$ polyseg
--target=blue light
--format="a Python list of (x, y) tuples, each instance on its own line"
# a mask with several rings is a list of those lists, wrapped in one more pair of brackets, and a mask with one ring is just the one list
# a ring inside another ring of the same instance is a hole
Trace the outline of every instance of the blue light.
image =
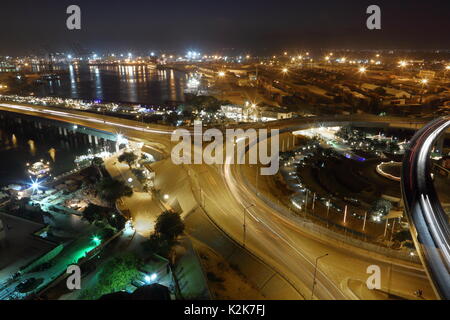
[(34, 182), (31, 178), (31, 183), (30, 185), (33, 191), (33, 192), (39, 190), (40, 184), (40, 183), (37, 178)]
[(146, 283), (150, 283), (155, 281), (157, 279), (157, 275), (156, 273), (152, 273), (150, 276), (148, 275), (145, 276), (144, 279)]

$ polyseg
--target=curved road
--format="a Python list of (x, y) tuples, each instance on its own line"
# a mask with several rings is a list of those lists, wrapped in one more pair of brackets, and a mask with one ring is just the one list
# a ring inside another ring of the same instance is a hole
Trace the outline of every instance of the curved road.
[(418, 249), (421, 260), (432, 282), (433, 287), (437, 295), (443, 299), (450, 299), (450, 238), (449, 219), (441, 205), (433, 183), (431, 172), (430, 154), (434, 144), (450, 125), (450, 116), (434, 120), (417, 132), (410, 142), (404, 158), (402, 173), (402, 192), (411, 226), (415, 245)]

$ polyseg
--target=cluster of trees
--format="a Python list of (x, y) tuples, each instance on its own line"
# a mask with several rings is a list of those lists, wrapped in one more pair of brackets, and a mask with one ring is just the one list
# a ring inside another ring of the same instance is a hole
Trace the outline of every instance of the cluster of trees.
[(104, 170), (104, 160), (102, 158), (98, 157), (94, 157), (91, 162), (91, 165), (95, 168), (96, 168), (99, 174), (99, 176), (103, 178), (104, 174), (103, 172)]
[(354, 129), (348, 126), (346, 127), (341, 127), (335, 135), (351, 143), (352, 142), (358, 143), (363, 141), (363, 144), (368, 144), (376, 150), (382, 150), (389, 153), (399, 152), (400, 148), (397, 140), (385, 140), (371, 139), (367, 137), (367, 133), (360, 129)]
[(140, 164), (141, 163), (149, 162), (150, 159), (144, 154), (142, 154), (140, 160), (139, 158), (136, 154), (131, 151), (125, 151), (118, 157), (118, 161), (123, 163), (127, 163), (130, 169), (139, 182), (143, 185), (145, 191), (146, 190), (148, 189), (147, 180), (147, 178), (145, 174), (143, 169), (139, 168), (135, 168), (134, 166), (139, 159)]
[(124, 196), (130, 197), (133, 193), (132, 188), (122, 181), (114, 179), (110, 177), (103, 177), (96, 185), (96, 189), (100, 198), (107, 203), (112, 207), (118, 199)]
[(131, 151), (127, 152), (125, 151), (118, 157), (118, 161), (122, 163), (124, 162), (127, 163), (130, 168), (131, 170), (132, 168), (138, 158), (138, 156)]
[(110, 208), (101, 207), (91, 203), (87, 206), (83, 212), (83, 218), (91, 223), (100, 222), (105, 222), (117, 231), (122, 230), (125, 226), (126, 218), (119, 213), (115, 210)]
[(106, 294), (121, 291), (135, 278), (139, 275), (139, 269), (142, 265), (142, 261), (137, 257), (134, 254), (128, 253), (116, 257), (107, 262), (102, 269), (98, 276), (98, 281), (95, 286), (85, 290), (80, 294), (79, 299), (86, 300), (95, 300)]
[(146, 182), (147, 178), (145, 174), (143, 169), (135, 168), (134, 168), (131, 170), (141, 184), (144, 184)]
[(186, 101), (185, 104), (192, 107), (195, 110), (200, 111), (204, 110), (202, 111), (213, 113), (217, 112), (220, 109), (222, 105), (226, 104), (230, 104), (230, 102), (228, 101), (222, 101), (212, 96), (196, 95), (190, 94), (186, 94), (185, 97)]
[(348, 141), (361, 139), (365, 139), (367, 135), (364, 131), (356, 130), (349, 126), (344, 126), (346, 127), (342, 127), (336, 132), (336, 136)]
[(171, 254), (173, 246), (177, 243), (177, 238), (184, 232), (185, 226), (179, 214), (175, 212), (169, 211), (165, 211), (159, 215), (156, 222), (154, 232), (147, 241), (142, 244), (148, 250), (164, 257), (169, 258)]
[(372, 216), (384, 216), (388, 215), (391, 210), (393, 206), (391, 202), (385, 199), (381, 198), (381, 199), (376, 200), (372, 205), (369, 211)]
[(405, 229), (398, 232), (393, 235), (393, 240), (400, 243), (402, 247), (403, 247), (414, 250), (415, 248), (415, 246), (413, 242), (410, 230), (406, 229)]

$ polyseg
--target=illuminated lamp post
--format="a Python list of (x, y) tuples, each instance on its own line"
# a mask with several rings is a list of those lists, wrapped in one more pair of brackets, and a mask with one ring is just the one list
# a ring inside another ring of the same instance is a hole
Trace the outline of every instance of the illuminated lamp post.
[(314, 295), (314, 291), (316, 283), (317, 266), (318, 264), (319, 259), (323, 258), (329, 255), (328, 253), (326, 254), (325, 254), (316, 258), (315, 263), (315, 269), (314, 273), (312, 289), (311, 296), (311, 300), (313, 299)]

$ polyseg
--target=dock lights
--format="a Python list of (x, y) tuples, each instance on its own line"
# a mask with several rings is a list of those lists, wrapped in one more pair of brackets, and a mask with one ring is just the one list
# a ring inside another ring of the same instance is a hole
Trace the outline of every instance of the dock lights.
[(144, 278), (145, 282), (148, 283), (154, 282), (157, 278), (157, 274), (155, 273), (150, 274), (152, 275), (146, 275)]
[(99, 245), (101, 242), (101, 238), (98, 236), (94, 236), (92, 239), (93, 242), (97, 245)]
[(32, 188), (33, 192), (39, 190), (41, 184), (38, 180), (38, 179), (35, 180), (31, 179), (30, 187)]

